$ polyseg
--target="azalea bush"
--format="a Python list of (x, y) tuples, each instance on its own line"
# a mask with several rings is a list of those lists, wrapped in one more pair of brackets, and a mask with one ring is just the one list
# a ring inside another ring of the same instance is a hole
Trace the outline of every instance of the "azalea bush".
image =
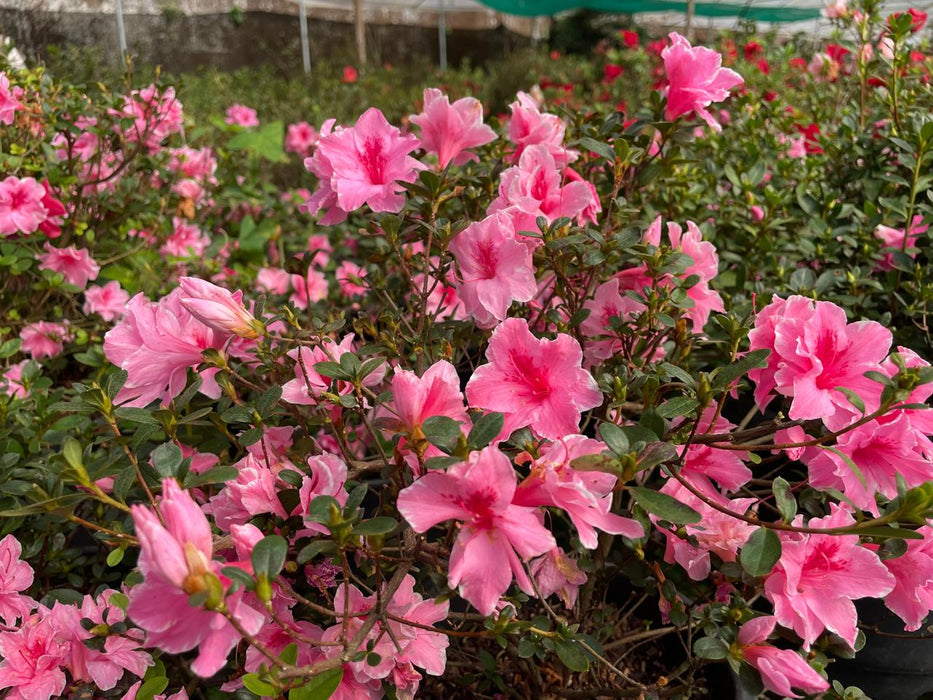
[(372, 106), (350, 121), (269, 122), (257, 107), (233, 101), (207, 125), (187, 117), (176, 90), (158, 82), (119, 94), (56, 82), (41, 69), (0, 72), (0, 303), (5, 311), (0, 338), (0, 687), (12, 698), (286, 697), (290, 698), (530, 697), (689, 696), (702, 692), (715, 668), (728, 665), (746, 689), (786, 696), (859, 697), (834, 679), (834, 660), (855, 655), (865, 639), (854, 600), (879, 599), (907, 632), (923, 629), (933, 605), (933, 422), (926, 403), (933, 391), (925, 316), (930, 124), (918, 12), (882, 19), (871, 4), (854, 10), (835, 4), (841, 39), (810, 57), (749, 40), (740, 53), (694, 45), (676, 33), (644, 48), (631, 33), (601, 50), (594, 81), (567, 90), (553, 80), (518, 94), (501, 120), (476, 99), (427, 88), (401, 128)]

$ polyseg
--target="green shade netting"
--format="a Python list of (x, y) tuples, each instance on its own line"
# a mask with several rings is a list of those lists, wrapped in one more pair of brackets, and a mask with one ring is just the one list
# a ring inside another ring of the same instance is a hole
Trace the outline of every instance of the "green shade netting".
[[(551, 15), (567, 10), (576, 9), (586, 9), (625, 14), (634, 14), (642, 12), (686, 12), (687, 3), (674, 0), (480, 0), (484, 5), (503, 13), (526, 16)], [(816, 7), (779, 7), (772, 5), (757, 5), (753, 2), (735, 3), (695, 2), (695, 15), (707, 17), (734, 17), (763, 22), (793, 22), (814, 19), (820, 16), (820, 9)]]

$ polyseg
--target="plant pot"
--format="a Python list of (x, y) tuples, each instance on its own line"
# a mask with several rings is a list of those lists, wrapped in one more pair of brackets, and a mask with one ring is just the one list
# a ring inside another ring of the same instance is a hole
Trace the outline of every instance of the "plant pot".
[[(913, 633), (905, 632), (903, 622), (886, 608), (880, 600), (866, 599), (856, 603), (860, 621), (865, 627), (866, 643), (864, 648), (858, 652), (855, 659), (837, 661), (829, 666), (830, 679), (838, 680), (846, 686), (857, 686), (874, 700), (916, 700), (928, 693), (933, 693), (933, 635), (925, 630), (928, 625), (933, 624), (933, 616), (928, 617), (918, 631)], [(877, 633), (868, 628), (877, 628)]]

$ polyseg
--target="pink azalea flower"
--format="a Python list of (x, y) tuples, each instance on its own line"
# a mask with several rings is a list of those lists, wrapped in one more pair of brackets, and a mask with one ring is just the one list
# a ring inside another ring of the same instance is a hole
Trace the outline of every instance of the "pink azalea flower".
[(20, 628), (13, 632), (0, 632), (0, 689), (11, 688), (5, 696), (6, 700), (48, 700), (61, 697), (67, 682), (64, 670), (72, 646), (58, 637), (57, 631), (47, 614), (36, 614), (24, 621)]
[(21, 559), (22, 549), (20, 543), (11, 533), (0, 540), (0, 617), (7, 626), (15, 626), (17, 618), (25, 619), (37, 605), (36, 601), (21, 593), (32, 585), (34, 576), (33, 568)]
[(262, 458), (249, 454), (236, 464), (238, 474), (236, 479), (225, 483), (223, 489), (210, 499), (210, 503), (203, 508), (204, 512), (213, 515), (217, 527), (224, 531), (229, 531), (233, 525), (243, 525), (257, 515), (272, 514), (282, 518), (288, 517), (276, 494), (276, 490), (279, 483), (276, 472), (266, 464)]
[(20, 178), (10, 175), (0, 182), (0, 237), (10, 236), (18, 233), (27, 234), (34, 233), (48, 217), (49, 213), (43, 204), (43, 200), (46, 196), (46, 189), (32, 177)]
[(86, 249), (79, 249), (74, 246), (70, 246), (63, 248), (56, 248), (47, 242), (43, 246), (47, 253), (38, 257), (40, 262), (39, 269), (48, 270), (63, 274), (65, 282), (83, 289), (87, 286), (88, 282), (97, 278), (100, 268)]
[(541, 112), (538, 104), (532, 96), (523, 92), (518, 92), (516, 101), (510, 105), (511, 116), (508, 122), (508, 139), (517, 146), (512, 160), (518, 161), (527, 147), (541, 144), (550, 154), (558, 166), (562, 168), (577, 158), (579, 154), (574, 150), (566, 148), (563, 143), (566, 128), (564, 122), (556, 115)]
[(582, 412), (602, 404), (602, 396), (593, 377), (582, 368), (582, 351), (578, 342), (569, 335), (559, 333), (555, 340), (538, 339), (530, 332), (526, 319), (508, 318), (494, 330), (486, 351), (487, 363), (476, 370), (466, 386), (466, 396), (470, 406), (503, 413), (505, 417), (504, 436), (526, 425), (542, 437), (553, 439), (577, 433)]
[(112, 109), (111, 113), (119, 117), (133, 119), (133, 124), (123, 132), (123, 138), (132, 143), (142, 142), (152, 154), (161, 147), (161, 143), (172, 134), (180, 132), (183, 126), (183, 112), (181, 103), (176, 99), (174, 87), (168, 87), (160, 94), (156, 86), (153, 84), (141, 90), (135, 90), (129, 95), (124, 97), (124, 105), (120, 113)]
[(517, 166), (513, 166), (502, 173), (498, 190), (499, 196), (491, 204), (487, 213), (491, 214), (512, 206), (533, 217), (543, 216), (549, 223), (561, 217), (576, 219), (582, 224), (587, 223), (583, 213), (594, 207), (594, 199), (590, 184), (578, 178), (566, 178), (566, 182), (562, 182), (562, 176), (553, 155), (542, 145), (532, 145), (524, 150)]
[(63, 351), (65, 342), (69, 342), (72, 338), (67, 326), (67, 321), (62, 324), (44, 321), (39, 321), (25, 326), (19, 334), (22, 341), (21, 351), (26, 353), (33, 359), (38, 360), (57, 356)]
[[(909, 489), (933, 479), (933, 463), (929, 460), (933, 453), (933, 443), (922, 433), (911, 425), (909, 416), (901, 414), (889, 422), (871, 421), (839, 436), (834, 450), (821, 450), (814, 456), (805, 460), (809, 468), (810, 484), (816, 489), (838, 489), (857, 506), (878, 516), (879, 511), (875, 496), (879, 494), (889, 499), (897, 497), (897, 476), (901, 475)], [(844, 457), (848, 458), (859, 469), (860, 475), (856, 474)]]
[(413, 371), (396, 369), (392, 379), (392, 403), (388, 406), (397, 418), (398, 425), (397, 429), (407, 435), (408, 439), (417, 443), (424, 440), (421, 427), (425, 419), (434, 416), (445, 416), (457, 421), (465, 426), (469, 426), (469, 418), (464, 405), (464, 399), (460, 389), (460, 382), (456, 369), (449, 362), (442, 360), (431, 365), (420, 378)]
[[(701, 232), (695, 222), (687, 221), (687, 232), (676, 222), (667, 222), (667, 236), (672, 250), (689, 256), (693, 262), (677, 277), (684, 279), (693, 276), (699, 277), (698, 282), (687, 290), (687, 296), (693, 303), (693, 307), (686, 310), (683, 316), (692, 322), (694, 328), (699, 330), (705, 326), (712, 311), (724, 312), (723, 300), (719, 294), (708, 285), (718, 275), (718, 257), (715, 247), (709, 242), (703, 241)], [(645, 286), (651, 286), (653, 282), (645, 266), (623, 271), (616, 276), (620, 279), (620, 290), (630, 289), (640, 293)], [(662, 220), (659, 215), (649, 226), (644, 235), (644, 242), (659, 248), (662, 244)], [(673, 285), (673, 279), (669, 276), (663, 276), (658, 283), (668, 287)]]
[(307, 122), (300, 122), (288, 125), (284, 146), (286, 151), (295, 153), (303, 157), (309, 157), (320, 136), (316, 129)]
[[(104, 353), (109, 361), (128, 372), (128, 380), (115, 399), (117, 403), (135, 407), (143, 407), (156, 400), (168, 403), (184, 389), (187, 383), (187, 370), (198, 366), (202, 361), (202, 352), (206, 349), (222, 349), (230, 339), (229, 335), (214, 331), (194, 318), (181, 304), (182, 290), (176, 289), (157, 302), (151, 302), (140, 292), (126, 304), (126, 313), (119, 323), (106, 334), (104, 340)], [(201, 392), (214, 398), (220, 396), (220, 388), (213, 379), (217, 369), (209, 369), (200, 373), (203, 381)]]
[(267, 268), (263, 267), (257, 271), (255, 282), (257, 289), (270, 294), (283, 295), (287, 293), (291, 282), (289, 273), (282, 269), (278, 268)]
[(326, 160), (332, 170), (329, 180), (330, 188), (336, 196), (336, 203), (343, 212), (350, 212), (366, 204), (375, 212), (399, 212), (405, 203), (404, 190), (400, 183), (411, 183), (425, 166), (408, 155), (421, 144), (416, 137), (409, 135), (402, 136), (399, 129), (390, 125), (380, 110), (371, 107), (359, 119), (353, 127), (337, 130), (321, 139), (313, 160), (318, 158)]
[[(906, 248), (911, 258), (916, 258), (917, 252), (909, 252), (909, 249), (916, 248), (918, 237), (929, 229), (929, 225), (924, 225), (922, 216), (918, 215), (913, 217), (908, 235), (903, 229), (896, 229), (882, 225), (878, 225), (873, 234), (884, 244), (885, 248), (900, 250), (905, 246), (904, 238), (906, 234)], [(892, 252), (886, 252), (883, 260), (878, 265), (878, 269), (889, 270), (894, 268)]]
[(238, 104), (234, 104), (226, 110), (225, 117), (225, 123), (232, 125), (248, 128), (255, 127), (260, 123), (258, 119), (256, 110), (246, 106)]
[[(322, 393), (329, 390), (332, 380), (319, 374), (314, 368), (316, 363), (327, 361), (338, 361), (342, 355), (353, 351), (354, 336), (351, 332), (339, 344), (328, 338), (321, 345), (311, 348), (305, 346), (287, 353), (296, 363), (294, 369), (296, 378), (284, 384), (282, 399), (291, 403), (302, 405), (316, 405)], [(364, 379), (363, 385), (370, 388), (374, 387), (381, 383), (385, 375), (385, 366), (382, 365)], [(353, 386), (346, 382), (338, 382), (338, 389), (341, 394), (352, 392)]]
[(305, 276), (297, 275), (289, 275), (293, 290), (288, 300), (299, 309), (306, 309), (312, 303), (316, 303), (327, 298), (329, 291), (328, 282), (324, 273), (310, 266)]
[[(349, 212), (339, 206), (336, 193), (331, 184), (334, 173), (334, 169), (329, 159), (319, 147), (311, 157), (305, 158), (304, 163), (305, 168), (319, 178), (319, 187), (305, 203), (298, 206), (299, 211), (313, 215), (318, 214), (322, 209), (326, 210), (319, 220), (322, 225), (329, 225), (343, 222)], [(324, 122), (320, 131), (318, 145), (333, 133), (336, 120), (331, 119)]]
[(692, 47), (688, 40), (676, 32), (670, 32), (669, 37), (671, 42), (661, 53), (668, 81), (665, 119), (672, 121), (683, 115), (695, 112), (715, 131), (721, 131), (721, 127), (707, 109), (714, 102), (720, 102), (728, 98), (730, 89), (744, 84), (742, 77), (734, 71), (721, 66), (722, 58), (718, 52), (704, 47)]
[(178, 283), (183, 292), (179, 302), (191, 315), (206, 326), (222, 333), (230, 333), (246, 339), (256, 339), (264, 330), (262, 322), (257, 320), (243, 305), (241, 289), (233, 293), (228, 290), (201, 279), (190, 277), (181, 277)]
[[(695, 496), (676, 480), (671, 479), (662, 487), (661, 491), (693, 509), (702, 515), (701, 523), (684, 526), (685, 534), (694, 541), (689, 541), (668, 530), (663, 531), (666, 537), (665, 561), (671, 563), (676, 562), (685, 570), (690, 578), (699, 581), (708, 577), (711, 570), (710, 554), (716, 554), (722, 562), (734, 562), (740, 549), (755, 530), (754, 526), (716, 510)], [(744, 513), (757, 503), (755, 498), (729, 499), (713, 491), (707, 495), (723, 507), (735, 512)], [(658, 520), (652, 515), (652, 522)]]
[(23, 94), (23, 89), (18, 86), (10, 87), (9, 79), (4, 71), (0, 71), (0, 123), (9, 126), (13, 124), (16, 111), (24, 109), (20, 99)]
[(846, 387), (866, 397), (876, 391), (877, 383), (863, 376), (868, 370), (881, 371), (881, 362), (887, 354), (892, 340), (891, 332), (875, 321), (848, 323), (843, 309), (829, 302), (814, 302), (801, 296), (792, 296), (785, 300), (777, 298), (757, 315), (755, 326), (749, 334), (750, 350), (767, 348), (772, 350), (765, 368), (754, 368), (748, 375), (756, 384), (755, 399), (761, 409), (768, 404), (772, 390), (793, 400), (788, 414), (792, 420), (822, 419), (832, 431), (848, 421), (853, 409), (847, 398), (835, 387)]
[(471, 97), (466, 97), (456, 101), (451, 106), (448, 96), (435, 88), (426, 88), (423, 95), (424, 105), (422, 114), (410, 116), (410, 121), (422, 129), (422, 146), (426, 152), (438, 154), (438, 167), (443, 170), (451, 162), (458, 167), (472, 160), (479, 160), (476, 155), (469, 153), (468, 149), (488, 144), (496, 138), (495, 132), (487, 125), (483, 124), (483, 107), (479, 101)]
[(611, 330), (612, 318), (623, 319), (640, 311), (644, 305), (620, 293), (620, 283), (617, 277), (601, 284), (596, 290), (592, 299), (586, 301), (583, 307), (591, 312), (581, 325), (580, 329), (586, 338), (585, 351), (587, 363), (594, 365), (613, 356), (622, 348), (622, 340)]
[(430, 472), (399, 493), (398, 509), (415, 531), (421, 533), (446, 520), (457, 520), (463, 523), (451, 554), (448, 583), (451, 588), (460, 587), (460, 594), (484, 615), (492, 614), (500, 597), (505, 593), (514, 577), (520, 588), (530, 596), (535, 591), (518, 557), (526, 560), (545, 553), (556, 546), (553, 536), (540, 524), (536, 509), (511, 504), (516, 485), (515, 473), (507, 457), (494, 446), (489, 446), (471, 455), (469, 461), (456, 464), (446, 473)]
[[(200, 652), (191, 667), (193, 672), (202, 677), (210, 677), (225, 665), (228, 654), (242, 640), (238, 631), (219, 613), (190, 606), (189, 595), (208, 589), (207, 576), (217, 576), (221, 564), (212, 561), (212, 535), (208, 521), (194, 500), (171, 479), (164, 479), (160, 510), (162, 521), (152, 510), (138, 505), (132, 506), (132, 514), (140, 544), (139, 567), (145, 578), (144, 582), (132, 588), (127, 613), (133, 621), (147, 632), (147, 644), (170, 653), (178, 653), (198, 648)], [(256, 634), (263, 625), (264, 615), (242, 603), (242, 591), (226, 598), (226, 605), (242, 627), (251, 634)]]
[(173, 217), (173, 232), (165, 241), (158, 251), (163, 255), (182, 258), (202, 256), (211, 242), (210, 238), (195, 224), (189, 224), (186, 220), (179, 217)]
[[(425, 599), (414, 591), (415, 579), (408, 574), (388, 603), (386, 611), (397, 619), (389, 619), (387, 624), (377, 623), (367, 636), (367, 646), (374, 643), (373, 650), (382, 658), (379, 664), (371, 665), (365, 661), (351, 662), (343, 667), (351, 672), (359, 684), (367, 684), (373, 680), (388, 679), (396, 686), (400, 697), (413, 697), (422, 678), (414, 667), (422, 668), (431, 675), (442, 675), (446, 665), (446, 650), (450, 642), (445, 635), (406, 625), (398, 619), (429, 626), (447, 618), (449, 603)], [(353, 616), (349, 625), (351, 636), (362, 626), (362, 617), (378, 603), (376, 594), (364, 597), (356, 587), (341, 584), (334, 598), (334, 605), (342, 610), (346, 601)], [(323, 641), (339, 641), (343, 626), (339, 622), (322, 633)], [(324, 647), (324, 655), (331, 656), (339, 651), (339, 647)]]
[(777, 622), (773, 616), (753, 618), (745, 623), (738, 632), (737, 642), (740, 647), (742, 658), (760, 673), (763, 684), (769, 690), (782, 697), (798, 698), (802, 696), (793, 693), (794, 687), (809, 695), (823, 692), (829, 688), (828, 682), (818, 673), (796, 652), (786, 649), (780, 649), (765, 643)]
[[(682, 475), (707, 492), (713, 492), (713, 488), (710, 479), (715, 480), (720, 487), (726, 491), (735, 491), (751, 479), (752, 473), (744, 461), (750, 455), (746, 452), (716, 449), (708, 445), (692, 444), (686, 448), (686, 454), (681, 471)], [(715, 406), (709, 406), (704, 411), (697, 428), (697, 434), (731, 432), (737, 426), (720, 415), (713, 424), (712, 420), (716, 412)], [(684, 448), (678, 450), (683, 454)]]
[(123, 315), (130, 297), (117, 281), (111, 281), (101, 286), (88, 287), (85, 291), (85, 302), (83, 308), (84, 312), (89, 315), (95, 313), (99, 315), (106, 321), (112, 321)]
[(363, 296), (368, 293), (369, 289), (363, 282), (368, 274), (366, 269), (348, 260), (343, 260), (338, 266), (335, 274), (341, 293), (346, 296), (351, 297)]
[(487, 328), (506, 318), (509, 308), (514, 301), (527, 302), (533, 298), (537, 289), (531, 252), (526, 246), (516, 240), (508, 217), (497, 212), (479, 222), (472, 223), (454, 238), (449, 248), (457, 260), (459, 271), (459, 281), (457, 291), (467, 313), (474, 317), (480, 327)]
[(587, 579), (586, 574), (580, 570), (575, 561), (566, 555), (558, 546), (531, 562), (530, 571), (541, 594), (545, 598), (556, 593), (568, 610), (573, 608), (577, 598), (579, 586), (585, 583)]
[[(928, 526), (917, 531), (924, 538), (907, 540), (907, 552), (897, 557), (881, 561), (896, 580), (895, 588), (884, 598), (885, 605), (905, 622), (905, 631), (916, 631), (923, 625), (926, 618), (933, 608), (933, 530)], [(878, 545), (866, 545), (868, 549), (876, 550)]]
[[(857, 535), (781, 533), (782, 549), (781, 557), (765, 581), (764, 594), (773, 605), (778, 623), (794, 630), (803, 641), (806, 650), (825, 629), (837, 633), (850, 647), (854, 645), (857, 632), (857, 615), (853, 600), (865, 597), (884, 597), (893, 590), (896, 580), (874, 553), (861, 546)], [(856, 522), (849, 511), (832, 503), (830, 516), (810, 519), (809, 527), (825, 528), (849, 526)], [(802, 516), (798, 516), (794, 524), (803, 525)]]
[(24, 360), (5, 369), (0, 375), (0, 390), (12, 397), (17, 398), (27, 398), (29, 395), (28, 387), (22, 376), (25, 369), (30, 362), (29, 360)]
[(55, 197), (48, 180), (46, 178), (42, 183), (45, 193), (41, 202), (47, 213), (47, 218), (39, 224), (38, 230), (45, 234), (48, 238), (58, 238), (61, 234), (61, 227), (63, 220), (67, 213), (66, 209), (62, 202)]
[[(348, 467), (341, 457), (326, 451), (319, 455), (312, 455), (307, 458), (308, 470), (311, 476), (304, 476), (299, 491), (299, 511), (306, 515), (310, 512), (310, 506), (315, 497), (322, 496), (331, 496), (341, 505), (346, 504), (347, 496), (345, 485), (348, 474)], [(301, 533), (329, 534), (329, 530), (326, 526), (306, 519), (306, 529)]]
[(117, 591), (109, 589), (101, 593), (96, 600), (89, 595), (85, 596), (80, 607), (56, 603), (49, 615), (60, 639), (68, 641), (70, 645), (69, 670), (76, 680), (92, 681), (99, 690), (110, 690), (116, 686), (126, 671), (140, 678), (146, 673), (146, 669), (154, 663), (150, 654), (141, 650), (144, 638), (142, 630), (132, 627), (122, 634), (111, 633), (105, 638), (103, 651), (87, 647), (84, 642), (94, 636), (82, 626), (81, 619), (87, 619), (96, 624), (116, 625), (125, 621), (125, 611), (109, 601)]
[(637, 521), (611, 513), (612, 493), (617, 481), (615, 475), (593, 471), (578, 471), (571, 466), (572, 461), (582, 456), (599, 454), (607, 448), (602, 442), (572, 434), (555, 441), (542, 450), (541, 456), (533, 462), (530, 475), (518, 485), (512, 502), (516, 505), (531, 507), (538, 506), (551, 506), (565, 510), (576, 528), (582, 545), (593, 550), (598, 544), (596, 529), (634, 539), (644, 536), (644, 529)]

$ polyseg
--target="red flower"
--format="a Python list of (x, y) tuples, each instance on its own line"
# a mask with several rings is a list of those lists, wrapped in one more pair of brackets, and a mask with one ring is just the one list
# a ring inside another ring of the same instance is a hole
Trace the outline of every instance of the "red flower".
[(620, 30), (619, 35), (623, 42), (627, 48), (636, 48), (639, 44), (639, 36), (636, 31), (628, 30)]
[(608, 84), (613, 82), (617, 78), (623, 74), (624, 70), (622, 66), (614, 64), (607, 64), (604, 68), (604, 77), (603, 82)]
[(358, 78), (358, 71), (354, 67), (350, 66), (345, 66), (343, 70), (343, 74), (340, 82), (347, 83), (355, 83)]

